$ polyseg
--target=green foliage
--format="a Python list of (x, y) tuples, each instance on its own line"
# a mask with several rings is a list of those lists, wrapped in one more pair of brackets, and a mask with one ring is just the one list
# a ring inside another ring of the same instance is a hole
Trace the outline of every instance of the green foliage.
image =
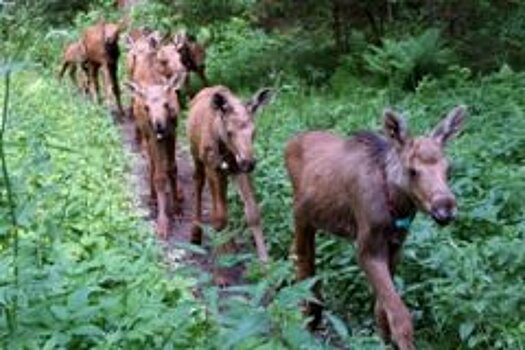
[[(452, 143), (449, 152), (454, 168), (452, 184), (459, 200), (460, 218), (453, 226), (440, 230), (427, 218), (419, 216), (406, 245), (405, 257), (400, 266), (395, 283), (414, 314), (418, 342), (421, 348), (501, 348), (523, 348), (525, 340), (521, 316), (525, 302), (520, 274), (524, 267), (525, 259), (523, 252), (525, 211), (520, 199), (525, 195), (522, 185), (525, 181), (523, 168), (524, 118), (525, 100), (519, 89), (525, 82), (523, 73), (517, 74), (505, 67), (499, 72), (482, 79), (471, 79), (467, 69), (452, 68), (441, 80), (423, 79), (415, 93), (406, 94), (397, 104), (399, 108), (410, 111), (409, 123), (415, 134), (427, 130), (438, 122), (440, 116), (454, 105), (464, 103), (470, 107), (464, 135)], [(364, 129), (380, 128), (380, 112), (388, 102), (389, 91), (364, 86), (356, 80), (337, 98), (330, 92), (283, 91), (273, 105), (258, 120), (258, 155), (261, 163), (257, 170), (257, 185), (263, 208), (266, 236), (270, 241), (272, 253), (276, 257), (286, 256), (293, 232), (291, 211), (282, 208), (291, 208), (291, 191), (282, 159), (282, 148), (288, 138), (300, 131), (311, 129), (332, 129), (344, 134)], [(349, 243), (319, 234), (317, 260), (328, 306), (349, 323), (354, 336), (371, 334), (373, 330), (371, 291), (356, 262), (355, 254)]]
[(399, 86), (404, 88), (415, 89), (420, 81), (427, 75), (438, 76), (453, 62), (453, 55), (451, 50), (445, 46), (440, 36), (439, 30), (433, 29), (428, 29), (418, 36), (412, 37), (402, 40), (383, 39), (381, 47), (373, 46), (370, 47), (370, 52), (363, 56), (367, 69), (392, 86)]
[(211, 28), (214, 40), (209, 49), (208, 67), (212, 80), (237, 88), (249, 88), (254, 89), (265, 84), (273, 84), (278, 81), (286, 81), (301, 80), (308, 84), (320, 84), (327, 81), (337, 63), (336, 55), (330, 55), (333, 51), (329, 44), (323, 41), (322, 35), (302, 36), (297, 33), (291, 33), (279, 35), (271, 35), (259, 29), (253, 30), (247, 21), (240, 18), (234, 18), (228, 22)]
[[(386, 105), (409, 111), (408, 121), (415, 134), (431, 128), (449, 108), (463, 102), (469, 109), (465, 133), (449, 147), (454, 170), (452, 185), (459, 201), (460, 217), (452, 226), (440, 230), (422, 214), (416, 219), (394, 282), (413, 314), (418, 349), (525, 349), (523, 272), (525, 268), (524, 149), (525, 74), (509, 67), (520, 67), (524, 57), (519, 45), (524, 6), (508, 1), (511, 11), (494, 2), (435, 2), (435, 8), (408, 2), (391, 2), (393, 19), (388, 19), (382, 2), (354, 2), (338, 15), (352, 25), (339, 28), (349, 51), (341, 55), (333, 40), (333, 2), (252, 1), (150, 1), (132, 10), (133, 26), (144, 25), (167, 32), (183, 26), (205, 38), (208, 46), (207, 70), (213, 83), (225, 84), (248, 95), (264, 84), (279, 88), (274, 102), (256, 119), (258, 168), (254, 174), (258, 200), (262, 210), (265, 235), (274, 261), (265, 272), (258, 269), (239, 197), (231, 191), (229, 230), (211, 236), (214, 245), (234, 236), (249, 253), (221, 258), (225, 265), (241, 261), (250, 265), (247, 284), (222, 290), (210, 285), (210, 277), (186, 266), (168, 265), (151, 233), (135, 210), (126, 180), (130, 160), (122, 153), (116, 129), (102, 110), (72, 94), (72, 88), (58, 86), (46, 69), (16, 75), (6, 147), (16, 201), (16, 226), (9, 224), (5, 183), (0, 179), (0, 339), (4, 348), (215, 348), (256, 349), (336, 348), (385, 349), (374, 330), (372, 292), (357, 264), (351, 243), (318, 233), (317, 266), (327, 307), (326, 330), (313, 336), (305, 331), (299, 304), (310, 297), (311, 280), (294, 285), (289, 249), (293, 237), (292, 194), (283, 159), (283, 147), (291, 136), (304, 130), (327, 129), (343, 134), (381, 127), (380, 113)], [(102, 16), (115, 21), (120, 16), (106, 0), (75, 16), (75, 28), (65, 27), (66, 15), (52, 28), (50, 18), (21, 2), (14, 13), (1, 5), (2, 54), (55, 67), (63, 44)], [(200, 255), (204, 249), (182, 244), (181, 249)], [(502, 66), (498, 71), (478, 77), (473, 69), (487, 70)], [(416, 29), (428, 28), (429, 18), (435, 27), (413, 36)], [(446, 16), (446, 5), (457, 18), (454, 23)], [(20, 240), (16, 255), (13, 249), (15, 232)], [(18, 280), (13, 279), (15, 263), (18, 268)], [(192, 297), (198, 284), (199, 299)], [(253, 10), (268, 9), (263, 16)], [(458, 55), (462, 66), (453, 65)]]
[[(169, 278), (153, 234), (141, 221), (132, 202), (126, 178), (128, 159), (122, 153), (118, 134), (105, 113), (73, 95), (41, 72), (28, 72), (15, 75), (6, 139), (7, 159), (16, 200), (16, 228), (19, 238), (19, 249), (15, 257), (10, 247), (13, 243), (6, 230), (8, 226), (5, 199), (5, 187), (0, 187), (0, 226), (1, 230), (0, 265), (0, 303), (2, 307), (0, 322), (0, 340), (5, 348), (106, 348), (111, 347), (134, 348), (156, 348), (167, 342), (180, 347), (197, 346), (202, 332), (211, 326), (204, 318), (203, 307), (195, 302), (188, 289), (194, 282), (173, 275)], [(19, 280), (14, 284), (12, 270), (14, 264), (19, 270)], [(12, 323), (14, 313), (17, 321)]]

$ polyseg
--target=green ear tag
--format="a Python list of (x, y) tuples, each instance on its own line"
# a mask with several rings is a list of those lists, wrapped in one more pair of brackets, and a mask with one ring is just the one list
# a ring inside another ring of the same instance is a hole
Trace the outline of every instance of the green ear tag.
[(409, 231), (411, 224), (414, 218), (414, 216), (407, 216), (407, 217), (395, 219), (394, 224), (395, 228), (400, 230)]

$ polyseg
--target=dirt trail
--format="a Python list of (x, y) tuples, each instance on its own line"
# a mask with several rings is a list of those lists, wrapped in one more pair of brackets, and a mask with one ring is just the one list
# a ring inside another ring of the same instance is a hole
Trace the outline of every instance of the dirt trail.
[[(183, 191), (184, 196), (183, 209), (183, 217), (179, 220), (175, 220), (167, 242), (163, 242), (167, 260), (174, 265), (182, 264), (196, 267), (204, 272), (213, 273), (214, 267), (214, 261), (213, 254), (193, 254), (177, 247), (177, 243), (190, 243), (193, 205), (193, 170), (191, 156), (186, 147), (184, 147), (178, 139), (177, 146), (177, 156), (178, 178), (179, 184)], [(132, 181), (132, 188), (135, 192), (136, 205), (146, 221), (154, 227), (155, 223), (155, 213), (149, 205), (148, 161), (140, 152), (134, 140), (134, 125), (130, 120), (126, 120), (120, 127), (123, 144), (126, 150), (133, 156), (131, 177)], [(236, 267), (222, 271), (228, 285), (236, 285), (242, 283), (242, 267)], [(209, 226), (210, 218), (211, 199), (206, 185), (203, 195), (203, 223)], [(179, 128), (184, 127), (184, 121), (179, 123)], [(204, 246), (206, 250), (210, 252), (210, 246)]]

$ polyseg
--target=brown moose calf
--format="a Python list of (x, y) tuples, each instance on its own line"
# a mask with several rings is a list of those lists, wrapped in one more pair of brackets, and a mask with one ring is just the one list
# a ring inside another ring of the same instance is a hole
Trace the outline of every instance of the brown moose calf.
[[(74, 85), (78, 86), (81, 91), (87, 93), (89, 88), (88, 87), (89, 83), (88, 78), (88, 69), (86, 63), (86, 51), (84, 46), (81, 41), (77, 41), (69, 44), (65, 47), (63, 55), (62, 66), (59, 75), (59, 79), (62, 79), (65, 73), (69, 71), (70, 78)], [(76, 71), (79, 66), (81, 69), (81, 76), (77, 77), (78, 72)]]
[(98, 71), (102, 68), (106, 90), (106, 98), (109, 105), (110, 96), (114, 97), (119, 117), (124, 115), (121, 103), (120, 89), (118, 83), (118, 59), (120, 54), (118, 43), (120, 33), (125, 25), (124, 21), (117, 24), (100, 21), (100, 22), (86, 29), (83, 34), (82, 43), (85, 48), (87, 63), (90, 89), (90, 93), (95, 102), (98, 98), (99, 89), (98, 78)]
[[(465, 112), (465, 107), (455, 107), (429, 136), (411, 137), (403, 118), (391, 111), (384, 111), (384, 131), (386, 136), (368, 132), (362, 132), (348, 139), (343, 138), (328, 132), (310, 132), (299, 135), (289, 141), (285, 156), (287, 169), (293, 186), (295, 231), (294, 243), (297, 279), (301, 280), (315, 275), (315, 232), (320, 229), (356, 241), (358, 261), (373, 288), (375, 296), (375, 316), (380, 332), (385, 339), (390, 339), (402, 350), (413, 349), (413, 328), (410, 313), (393, 286), (393, 276), (400, 251), (411, 221), (418, 210), (428, 213), (436, 222), (445, 225), (456, 217), (456, 200), (447, 183), (448, 164), (442, 148), (460, 130)], [(321, 305), (312, 303), (306, 309), (315, 316), (310, 326), (315, 328), (321, 317)]]
[(177, 119), (180, 112), (180, 108), (175, 90), (179, 89), (183, 79), (179, 75), (175, 77), (166, 83), (156, 83), (143, 85), (133, 82), (127, 84), (134, 97), (134, 108), (141, 116), (136, 118), (143, 121), (139, 126), (146, 145), (149, 161), (151, 202), (157, 205), (157, 233), (163, 239), (167, 238), (171, 225), (171, 216), (174, 214), (181, 215), (182, 191), (178, 188), (177, 179), (176, 148), (176, 133)]
[(226, 199), (228, 176), (233, 175), (236, 181), (240, 195), (244, 203), (244, 209), (248, 225), (252, 230), (258, 255), (261, 261), (266, 262), (268, 257), (261, 226), (260, 213), (254, 195), (249, 173), (254, 170), (256, 163), (253, 152), (253, 142), (255, 134), (254, 116), (261, 107), (269, 102), (273, 91), (269, 89), (261, 89), (247, 103), (243, 102), (227, 88), (223, 86), (216, 86), (202, 89), (191, 102), (187, 126), (187, 131), (194, 163), (194, 179), (195, 197), (194, 220), (192, 231), (192, 243), (200, 244), (202, 239), (201, 218), (202, 192), (206, 179), (210, 188), (212, 199), (212, 225), (218, 231), (223, 229), (227, 224), (227, 203)]

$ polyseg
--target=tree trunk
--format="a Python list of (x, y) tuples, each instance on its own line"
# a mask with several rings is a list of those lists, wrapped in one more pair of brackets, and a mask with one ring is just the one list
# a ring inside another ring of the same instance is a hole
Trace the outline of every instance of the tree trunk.
[(341, 4), (339, 0), (332, 0), (332, 21), (333, 35), (336, 47), (336, 49), (339, 54), (343, 54), (345, 51), (345, 45), (343, 35), (343, 26), (341, 12), (342, 12), (342, 8)]

